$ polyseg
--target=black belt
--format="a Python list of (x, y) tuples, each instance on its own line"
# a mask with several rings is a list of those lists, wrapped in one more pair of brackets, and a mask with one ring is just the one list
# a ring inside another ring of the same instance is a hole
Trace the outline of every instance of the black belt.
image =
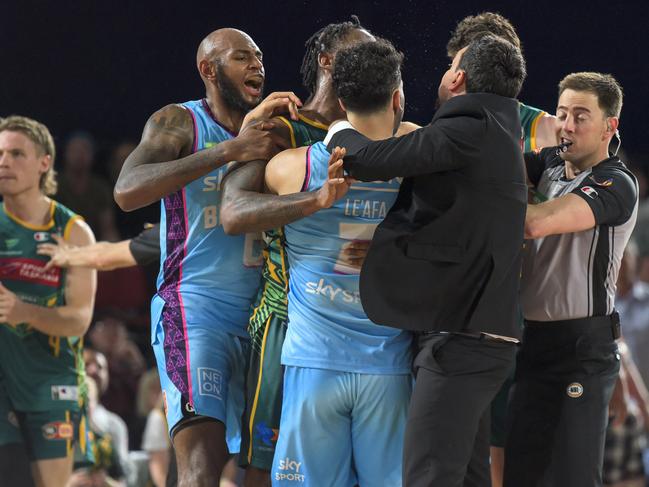
[(452, 335), (464, 337), (477, 340), (484, 341), (502, 343), (510, 343), (515, 345), (518, 343), (510, 340), (506, 340), (501, 338), (492, 336), (488, 334), (480, 332), (466, 331), (457, 332), (435, 331), (422, 331), (418, 334), (427, 336), (434, 335)]
[(551, 333), (576, 335), (575, 334), (596, 332), (611, 333), (613, 339), (618, 339), (621, 335), (619, 314), (615, 310), (611, 315), (603, 316), (597, 316), (568, 320), (549, 321), (545, 322), (525, 320), (525, 331), (534, 333), (546, 331)]

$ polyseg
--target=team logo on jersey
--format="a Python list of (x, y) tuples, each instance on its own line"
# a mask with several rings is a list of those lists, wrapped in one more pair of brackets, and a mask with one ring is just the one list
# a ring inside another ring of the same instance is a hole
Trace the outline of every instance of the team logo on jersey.
[(49, 440), (72, 439), (74, 435), (74, 428), (71, 422), (52, 422), (51, 423), (45, 424), (42, 428), (43, 435), (45, 439)]
[(43, 242), (50, 239), (50, 234), (47, 232), (35, 232), (34, 235), (34, 240), (36, 240), (38, 242)]
[(185, 401), (184, 406), (183, 416), (186, 417), (192, 417), (196, 415), (195, 409), (193, 405), (188, 401)]
[(7, 249), (10, 249), (16, 246), (20, 241), (20, 239), (16, 238), (11, 238), (9, 239), (5, 239), (5, 245)]
[(301, 482), (301, 483), (305, 482), (305, 475), (301, 471), (302, 462), (292, 460), (288, 457), (285, 458), (278, 461), (278, 472), (275, 472), (275, 479), (279, 481), (283, 480), (286, 481)]
[(582, 192), (588, 196), (589, 198), (594, 199), (598, 196), (598, 194), (596, 190), (590, 186), (585, 186), (580, 188)]
[(610, 178), (600, 182), (595, 177), (591, 175), (589, 178), (591, 180), (598, 186), (603, 187), (609, 187), (613, 185), (613, 180), (611, 179)]
[(279, 430), (270, 428), (265, 422), (261, 422), (255, 426), (255, 437), (260, 440), (266, 445), (271, 447), (277, 442)]
[(577, 382), (572, 382), (574, 383), (569, 384), (566, 390), (567, 395), (572, 398), (578, 398), (582, 396), (584, 391), (583, 385)]
[(199, 387), (199, 395), (215, 397), (215, 398), (222, 399), (222, 386), (223, 380), (221, 371), (216, 369), (199, 367), (197, 370)]

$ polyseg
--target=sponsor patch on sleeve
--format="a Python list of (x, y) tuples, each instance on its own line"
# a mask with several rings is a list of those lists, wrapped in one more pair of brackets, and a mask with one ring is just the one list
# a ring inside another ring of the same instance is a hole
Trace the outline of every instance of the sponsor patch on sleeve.
[(598, 196), (598, 194), (596, 190), (590, 186), (583, 186), (585, 187), (581, 187), (581, 191), (589, 197), (589, 198), (594, 199)]

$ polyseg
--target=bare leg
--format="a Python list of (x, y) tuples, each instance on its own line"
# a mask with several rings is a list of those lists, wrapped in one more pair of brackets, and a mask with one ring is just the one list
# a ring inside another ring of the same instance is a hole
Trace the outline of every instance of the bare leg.
[(73, 463), (73, 455), (63, 458), (40, 460), (31, 463), (32, 473), (36, 487), (60, 487), (66, 485), (72, 473)]
[(504, 448), (491, 446), (490, 448), (491, 470), (492, 487), (503, 487), (504, 454)]
[(244, 487), (270, 487), (271, 483), (270, 472), (266, 470), (260, 469), (249, 465), (246, 469)]
[(219, 482), (223, 468), (229, 457), (225, 439), (225, 425), (216, 420), (199, 421), (194, 424), (189, 424), (176, 432), (173, 438), (173, 442), (176, 458), (178, 473), (178, 487), (211, 487), (219, 485)]

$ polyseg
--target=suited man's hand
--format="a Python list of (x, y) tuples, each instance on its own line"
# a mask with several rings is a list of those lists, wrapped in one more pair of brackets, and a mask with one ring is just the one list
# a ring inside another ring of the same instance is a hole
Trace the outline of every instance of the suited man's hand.
[(328, 179), (317, 192), (317, 201), (319, 209), (329, 208), (338, 200), (342, 198), (347, 192), (354, 181), (352, 178), (344, 176), (343, 169), (343, 158), (346, 152), (344, 148), (336, 147), (332, 152), (329, 160)]

